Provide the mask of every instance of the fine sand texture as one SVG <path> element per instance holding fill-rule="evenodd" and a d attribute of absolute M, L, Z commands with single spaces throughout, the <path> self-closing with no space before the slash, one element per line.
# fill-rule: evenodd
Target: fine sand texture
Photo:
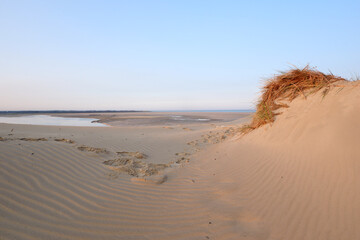
<path fill-rule="evenodd" d="M 360 82 L 340 82 L 324 96 L 320 91 L 304 98 L 300 96 L 293 100 L 271 124 L 266 124 L 243 135 L 239 129 L 249 117 L 233 121 L 179 125 L 131 126 L 100 128 L 67 128 L 0 124 L 0 190 L 0 239 L 201 239 L 304 240 L 345 240 L 360 239 Z"/>
<path fill-rule="evenodd" d="M 360 239 L 360 112 L 360 82 L 348 82 L 334 88 L 324 97 L 321 92 L 310 96 L 305 100 L 301 97 L 296 99 L 285 108 L 272 125 L 268 124 L 245 135 L 235 137 L 229 141 L 214 146 L 198 154 L 198 160 L 191 166 L 199 172 L 206 167 L 206 176 L 201 177 L 201 182 L 206 182 L 209 191 L 206 202 L 210 210 L 209 215 L 213 220 L 211 236 L 215 239 L 272 239 L 313 240 Z"/>
<path fill-rule="evenodd" d="M 218 123 L 197 122 L 159 125 L 149 126 L 149 124 L 138 126 L 134 123 L 129 126 L 107 127 L 70 127 L 0 124 L 0 239 L 192 239 L 204 238 L 208 223 L 207 210 L 200 199 L 193 194 L 208 191 L 195 183 L 192 176 L 178 176 L 193 160 L 195 154 L 207 146 L 222 142 L 235 135 L 241 122 L 249 119 L 250 114 L 238 113 L 234 119 L 234 113 L 217 113 L 216 118 Z M 194 214 L 194 208 L 199 209 L 199 213 Z M 164 113 L 165 118 L 169 116 Z"/>

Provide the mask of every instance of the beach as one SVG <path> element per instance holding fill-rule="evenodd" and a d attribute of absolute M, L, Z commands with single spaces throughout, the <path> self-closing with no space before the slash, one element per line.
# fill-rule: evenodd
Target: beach
<path fill-rule="evenodd" d="M 360 108 L 360 85 L 356 82 L 341 82 L 325 95 L 320 92 L 293 100 L 272 123 L 243 135 L 240 130 L 243 125 L 251 120 L 253 113 L 146 113 L 116 114 L 112 116 L 95 116 L 110 127 L 67 127 L 0 124 L 0 162 L 1 206 L 0 239 L 272 239 L 318 239 L 331 240 L 360 238 L 360 177 L 357 173 L 360 169 L 360 129 L 358 123 Z M 193 119 L 178 123 L 167 119 L 183 115 Z M 195 119 L 211 119 L 207 123 Z"/>
<path fill-rule="evenodd" d="M 1 207 L 0 238 L 5 239 L 116 239 L 166 239 L 170 237 L 169 230 L 173 229 L 170 234 L 177 237 L 187 238 L 191 233 L 182 233 L 183 229 L 192 228 L 196 236 L 200 236 L 203 231 L 198 229 L 199 224 L 207 226 L 209 219 L 201 214 L 197 217 L 192 214 L 196 201 L 200 208 L 201 203 L 195 198 L 194 193 L 199 193 L 200 182 L 192 176 L 182 176 L 182 170 L 190 166 L 196 153 L 210 145 L 216 144 L 235 134 L 234 126 L 248 120 L 251 114 L 247 113 L 128 113 L 115 115 L 112 123 L 108 116 L 95 116 L 101 118 L 106 118 L 109 127 L 87 127 L 47 126 L 12 124 L 0 124 L 1 194 Z M 173 116 L 184 116 L 195 120 L 172 120 Z M 196 119 L 214 119 L 207 122 Z M 145 122 L 139 125 L 138 119 Z"/>
<path fill-rule="evenodd" d="M 360 240 L 360 43 L 360 13 L 360 1 L 105 1 L 84 1 L 0 0 L 0 240 Z"/>

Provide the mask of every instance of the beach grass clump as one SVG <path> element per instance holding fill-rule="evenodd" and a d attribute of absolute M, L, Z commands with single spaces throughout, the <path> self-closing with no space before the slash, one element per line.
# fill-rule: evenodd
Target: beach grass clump
<path fill-rule="evenodd" d="M 266 81 L 264 86 L 262 89 L 262 95 L 256 107 L 256 111 L 251 123 L 242 127 L 241 132 L 243 133 L 247 133 L 261 126 L 275 121 L 275 115 L 281 114 L 275 111 L 288 106 L 284 101 L 290 102 L 300 95 L 306 98 L 310 94 L 317 92 L 322 89 L 323 98 L 329 91 L 332 83 L 345 79 L 335 76 L 332 74 L 325 74 L 313 68 L 307 66 L 301 69 L 298 68 L 292 69 L 287 72 L 283 72 Z"/>

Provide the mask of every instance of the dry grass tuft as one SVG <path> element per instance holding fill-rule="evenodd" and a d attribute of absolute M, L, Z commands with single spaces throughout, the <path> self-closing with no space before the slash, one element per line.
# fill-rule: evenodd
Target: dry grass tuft
<path fill-rule="evenodd" d="M 250 124 L 245 126 L 241 129 L 242 133 L 247 133 L 263 125 L 274 122 L 276 115 L 279 115 L 275 111 L 281 108 L 288 107 L 288 105 L 280 102 L 281 100 L 290 102 L 300 95 L 306 98 L 307 95 L 314 93 L 322 89 L 323 98 L 329 91 L 331 84 L 344 79 L 340 77 L 337 77 L 332 74 L 327 75 L 313 68 L 306 66 L 305 68 L 301 69 L 296 68 L 278 75 L 268 80 L 262 90 L 262 96 L 256 108 L 256 112 Z"/>

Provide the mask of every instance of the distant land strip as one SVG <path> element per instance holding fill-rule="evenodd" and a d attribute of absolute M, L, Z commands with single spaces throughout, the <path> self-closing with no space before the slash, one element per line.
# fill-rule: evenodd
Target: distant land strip
<path fill-rule="evenodd" d="M 65 113 L 118 113 L 137 112 L 149 112 L 151 111 L 146 111 L 126 110 L 30 110 L 28 111 L 0 111 L 0 114 L 46 114 Z"/>

